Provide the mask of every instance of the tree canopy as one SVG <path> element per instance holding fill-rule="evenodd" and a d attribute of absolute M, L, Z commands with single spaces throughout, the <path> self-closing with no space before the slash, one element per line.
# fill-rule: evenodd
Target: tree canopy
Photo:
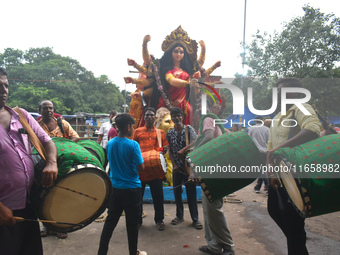
<path fill-rule="evenodd" d="M 271 35 L 266 32 L 257 31 L 252 40 L 247 46 L 248 51 L 245 62 L 249 68 L 247 76 L 244 80 L 243 90 L 245 95 L 248 87 L 253 87 L 254 107 L 262 110 L 269 109 L 272 104 L 272 88 L 278 79 L 284 77 L 294 77 L 302 79 L 303 86 L 311 92 L 312 98 L 310 103 L 315 105 L 323 115 L 332 116 L 340 116 L 340 110 L 336 103 L 340 94 L 340 70 L 338 66 L 340 58 L 340 19 L 333 14 L 324 14 L 319 10 L 307 5 L 303 6 L 304 14 L 303 16 L 293 18 L 291 21 L 283 24 L 283 28 L 281 32 L 275 32 Z M 233 82 L 240 87 L 241 81 L 241 75 Z"/>
<path fill-rule="evenodd" d="M 53 52 L 52 48 L 46 47 L 44 48 L 31 48 L 24 52 L 17 49 L 7 48 L 0 55 L 0 66 L 5 67 L 9 75 L 10 89 L 8 105 L 12 107 L 17 106 L 24 108 L 29 111 L 37 111 L 38 103 L 44 100 L 49 100 L 54 103 L 55 111 L 62 114 L 73 114 L 77 112 L 107 113 L 111 110 L 120 108 L 124 101 L 124 99 L 117 86 L 110 81 L 106 75 L 102 75 L 98 78 L 94 77 L 93 73 L 82 67 L 78 61 L 68 57 L 64 57 Z"/>
<path fill-rule="evenodd" d="M 335 17 L 334 14 L 325 14 L 316 9 L 308 5 L 303 7 L 305 14 L 301 17 L 297 17 L 293 19 L 288 23 L 284 23 L 282 33 L 275 32 L 274 35 L 269 35 L 265 32 L 262 34 L 258 31 L 250 45 L 248 45 L 249 53 L 247 57 L 247 63 L 250 68 L 249 76 L 294 76 L 298 78 L 311 78 L 328 77 L 333 75 L 334 68 L 340 56 L 340 19 Z"/>

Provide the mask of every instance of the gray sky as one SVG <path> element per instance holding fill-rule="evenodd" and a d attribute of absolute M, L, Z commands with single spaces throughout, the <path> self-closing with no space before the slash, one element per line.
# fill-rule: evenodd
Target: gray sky
<path fill-rule="evenodd" d="M 55 53 L 75 59 L 88 70 L 93 72 L 96 77 L 105 74 L 118 86 L 123 90 L 125 85 L 123 77 L 128 76 L 137 77 L 137 74 L 129 74 L 129 70 L 134 70 L 127 65 L 126 58 L 132 58 L 142 65 L 142 42 L 145 35 L 150 34 L 149 52 L 157 58 L 162 57 L 161 45 L 165 37 L 180 25 L 188 33 L 189 37 L 197 41 L 204 40 L 207 46 L 205 68 L 211 67 L 216 61 L 221 60 L 223 65 L 212 74 L 231 78 L 236 72 L 241 71 L 240 44 L 243 39 L 244 13 L 244 0 L 186 0 L 182 1 L 138 0 L 123 1 L 101 0 L 94 1 L 82 0 L 61 0 L 57 1 L 37 0 L 12 0 L 1 4 L 3 25 L 0 43 L 0 52 L 9 47 L 22 50 L 27 50 L 31 47 L 52 47 Z M 303 15 L 302 5 L 310 3 L 313 8 L 320 8 L 323 13 L 333 13 L 340 18 L 340 1 L 330 0 L 288 0 L 284 1 L 264 0 L 247 0 L 246 42 L 251 42 L 251 35 L 255 34 L 257 29 L 271 33 L 275 30 L 280 31 L 284 22 L 288 22 L 294 17 Z M 135 91 L 135 86 L 130 84 L 126 86 L 128 91 Z"/>

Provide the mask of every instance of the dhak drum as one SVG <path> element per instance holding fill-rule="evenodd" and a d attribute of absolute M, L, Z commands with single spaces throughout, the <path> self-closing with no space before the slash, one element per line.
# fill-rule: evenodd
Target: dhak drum
<path fill-rule="evenodd" d="M 198 178 L 203 190 L 210 202 L 214 201 L 240 189 L 252 183 L 260 174 L 259 172 L 251 175 L 244 174 L 238 175 L 241 167 L 259 166 L 261 163 L 261 157 L 258 149 L 251 138 L 246 132 L 241 131 L 239 132 L 223 134 L 191 152 L 187 157 L 191 169 Z M 215 166 L 226 170 L 225 172 L 217 174 L 202 173 L 203 170 Z"/>
<path fill-rule="evenodd" d="M 84 139 L 86 140 L 80 140 L 76 143 L 80 144 L 90 152 L 90 153 L 98 158 L 102 165 L 103 166 L 104 166 L 105 160 L 105 153 L 101 145 L 96 142 L 96 141 L 88 139 Z"/>
<path fill-rule="evenodd" d="M 293 148 L 282 148 L 273 153 L 275 165 L 280 166 L 287 171 L 278 172 L 281 183 L 287 193 L 291 203 L 293 204 L 298 212 L 303 218 L 316 216 L 334 212 L 340 211 L 340 134 L 324 136 Z"/>
<path fill-rule="evenodd" d="M 167 171 L 167 164 L 165 158 L 163 154 L 157 151 L 153 150 L 145 152 L 144 153 L 143 151 L 142 156 L 144 160 L 144 170 L 139 173 L 139 177 L 142 182 L 145 182 L 157 179 L 162 179 L 164 178 Z"/>
<path fill-rule="evenodd" d="M 112 191 L 112 186 L 111 181 L 107 174 L 103 170 L 101 164 L 98 159 L 82 146 L 69 140 L 62 138 L 53 138 L 58 151 L 58 177 L 53 186 L 48 188 L 43 188 L 41 185 L 35 184 L 32 189 L 32 202 L 36 210 L 38 219 L 75 224 L 78 225 L 46 223 L 46 228 L 59 232 L 70 232 L 75 231 L 86 226 L 92 222 L 104 212 Z M 38 176 L 42 174 L 37 173 Z"/>

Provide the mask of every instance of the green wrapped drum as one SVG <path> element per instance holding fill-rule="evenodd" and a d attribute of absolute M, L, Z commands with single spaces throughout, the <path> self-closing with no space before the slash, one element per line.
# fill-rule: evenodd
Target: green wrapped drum
<path fill-rule="evenodd" d="M 94 155 L 98 158 L 102 165 L 103 166 L 104 166 L 105 160 L 105 154 L 103 149 L 101 145 L 99 145 L 96 141 L 88 139 L 84 140 L 80 140 L 76 143 L 80 144 L 87 149 L 90 153 Z"/>
<path fill-rule="evenodd" d="M 45 227 L 58 232 L 72 232 L 84 227 L 92 222 L 105 211 L 112 189 L 111 181 L 107 174 L 103 170 L 101 162 L 85 148 L 79 144 L 63 138 L 52 138 L 57 148 L 58 154 L 57 165 L 58 163 L 58 177 L 51 188 L 45 188 L 40 185 L 39 177 L 44 167 L 43 162 L 38 160 L 39 156 L 33 155 L 35 163 L 35 172 L 38 181 L 32 186 L 32 202 L 36 210 L 39 219 L 61 222 L 70 224 L 47 223 Z"/>
<path fill-rule="evenodd" d="M 67 139 L 58 137 L 52 138 L 57 148 L 58 152 L 58 176 L 62 176 L 68 173 L 72 167 L 72 166 L 82 164 L 91 164 L 103 169 L 103 167 L 99 159 L 87 150 L 85 147 L 78 143 L 76 143 Z"/>
<path fill-rule="evenodd" d="M 193 151 L 187 157 L 187 159 L 193 172 L 197 175 L 201 183 L 201 186 L 207 197 L 211 202 L 240 189 L 248 185 L 256 179 L 260 174 L 260 172 L 254 174 L 241 173 L 241 169 L 251 168 L 253 166 L 259 167 L 261 158 L 260 153 L 258 149 L 251 138 L 246 132 L 240 131 L 241 132 L 227 133 L 222 135 L 214 139 Z M 202 172 L 207 170 L 211 168 L 220 172 L 211 174 Z"/>
<path fill-rule="evenodd" d="M 278 173 L 280 180 L 290 199 L 302 217 L 311 217 L 338 211 L 340 210 L 340 134 L 324 136 L 293 148 L 284 148 L 277 150 L 274 154 L 274 161 L 276 166 L 281 166 L 282 171 Z"/>

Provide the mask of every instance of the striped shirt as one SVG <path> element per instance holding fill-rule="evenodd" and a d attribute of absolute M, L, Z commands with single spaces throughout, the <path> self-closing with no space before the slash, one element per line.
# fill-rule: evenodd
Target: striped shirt
<path fill-rule="evenodd" d="M 137 128 L 134 132 L 133 139 L 139 143 L 140 147 L 142 153 L 147 151 L 154 150 L 158 151 L 159 145 L 158 145 L 156 129 L 155 126 L 151 132 L 149 132 L 145 125 L 144 127 Z M 165 136 L 165 134 L 163 130 L 161 130 L 161 138 L 162 142 L 161 145 L 162 147 L 166 146 L 170 145 L 169 144 Z"/>

